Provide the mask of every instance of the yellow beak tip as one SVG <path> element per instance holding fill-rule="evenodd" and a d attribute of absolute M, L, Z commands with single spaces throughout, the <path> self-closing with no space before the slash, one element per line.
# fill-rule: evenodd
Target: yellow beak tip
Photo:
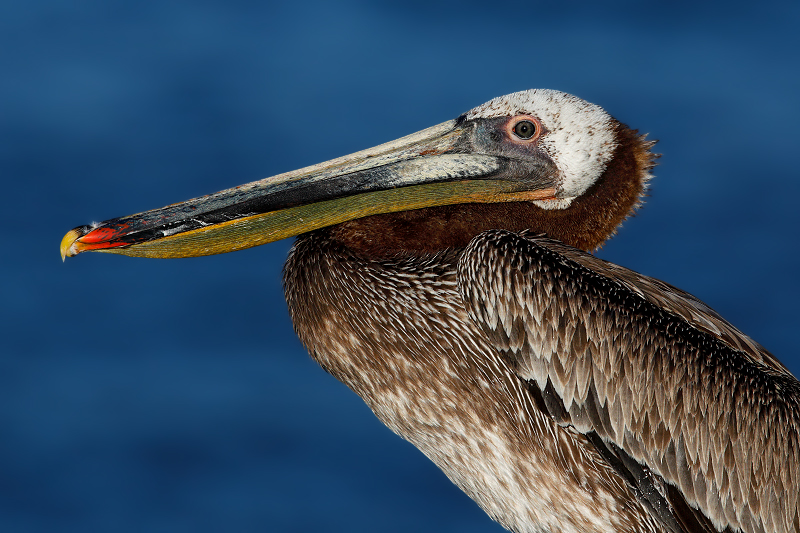
<path fill-rule="evenodd" d="M 75 228 L 66 233 L 62 239 L 60 245 L 60 251 L 62 262 L 65 261 L 66 257 L 71 257 L 78 254 L 81 251 L 76 243 L 79 238 L 84 235 L 80 228 Z"/>

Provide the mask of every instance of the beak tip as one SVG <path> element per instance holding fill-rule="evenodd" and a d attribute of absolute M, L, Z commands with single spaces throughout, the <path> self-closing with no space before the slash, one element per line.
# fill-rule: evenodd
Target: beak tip
<path fill-rule="evenodd" d="M 72 257 L 83 251 L 78 240 L 87 234 L 91 230 L 91 226 L 79 226 L 66 233 L 62 239 L 60 245 L 60 252 L 63 263 L 67 257 Z"/>

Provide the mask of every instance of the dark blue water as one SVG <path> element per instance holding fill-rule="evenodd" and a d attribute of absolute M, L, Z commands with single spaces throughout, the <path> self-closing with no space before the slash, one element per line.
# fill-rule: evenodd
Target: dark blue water
<path fill-rule="evenodd" d="M 160 206 L 349 153 L 444 121 L 495 96 L 535 86 L 565 90 L 602 105 L 619 119 L 656 137 L 663 154 L 647 205 L 601 252 L 601 256 L 694 292 L 798 372 L 800 173 L 797 168 L 800 135 L 799 4 L 795 3 L 729 3 L 699 7 L 692 1 L 646 6 L 638 2 L 593 3 L 405 2 L 387 4 L 310 2 L 273 6 L 263 2 L 44 1 L 0 3 L 0 176 L 2 180 L 0 296 L 0 531 L 160 532 L 239 531 L 500 531 L 417 451 L 384 429 L 358 399 L 312 363 L 292 333 L 280 287 L 280 270 L 290 242 L 209 258 L 161 261 L 88 254 L 61 264 L 57 248 L 62 235 L 74 226 Z"/>

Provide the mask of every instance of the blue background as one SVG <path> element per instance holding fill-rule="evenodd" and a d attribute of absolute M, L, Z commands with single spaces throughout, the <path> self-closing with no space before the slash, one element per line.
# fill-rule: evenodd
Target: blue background
<path fill-rule="evenodd" d="M 575 93 L 658 139 L 662 156 L 647 205 L 599 255 L 665 281 L 696 294 L 800 373 L 797 338 L 800 292 L 798 277 L 800 73 L 798 67 L 800 3 L 789 3 L 591 2 L 438 2 L 340 3 L 195 2 L 90 0 L 0 3 L 0 176 L 2 180 L 0 298 L 0 531 L 287 531 L 501 531 L 419 453 L 380 425 L 358 398 L 314 365 L 294 336 L 282 296 L 280 272 L 290 241 L 210 258 L 158 261 L 90 253 L 62 264 L 57 249 L 62 235 L 73 226 L 157 207 L 353 152 L 452 118 L 494 96 L 537 86 Z"/>

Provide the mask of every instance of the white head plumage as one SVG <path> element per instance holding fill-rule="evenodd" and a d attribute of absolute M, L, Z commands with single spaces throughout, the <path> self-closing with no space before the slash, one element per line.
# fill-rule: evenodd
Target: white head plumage
<path fill-rule="evenodd" d="M 541 207 L 549 209 L 567 208 L 575 198 L 583 194 L 603 173 L 617 146 L 614 121 L 602 108 L 569 94 L 558 91 L 545 89 L 531 89 L 496 98 L 469 111 L 466 115 L 466 119 L 499 117 L 526 114 L 539 118 L 546 131 L 538 145 L 549 155 L 561 173 L 561 183 L 555 199 L 533 202 Z"/>

